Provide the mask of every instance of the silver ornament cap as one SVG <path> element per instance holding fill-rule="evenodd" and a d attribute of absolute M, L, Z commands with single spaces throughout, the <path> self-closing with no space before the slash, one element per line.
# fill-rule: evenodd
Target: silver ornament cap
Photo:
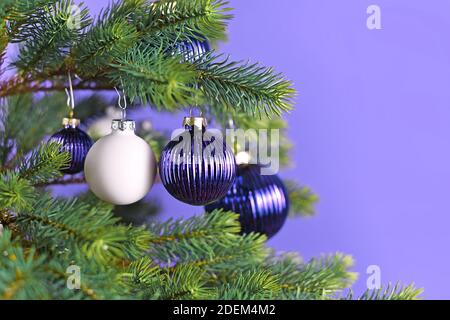
<path fill-rule="evenodd" d="M 112 130 L 129 131 L 134 131 L 136 127 L 136 125 L 134 120 L 124 119 L 113 119 L 112 122 L 111 126 Z"/>

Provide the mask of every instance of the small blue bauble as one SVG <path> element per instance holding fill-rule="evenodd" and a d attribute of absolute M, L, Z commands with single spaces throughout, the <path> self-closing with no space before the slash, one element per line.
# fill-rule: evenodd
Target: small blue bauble
<path fill-rule="evenodd" d="M 263 233 L 269 238 L 276 234 L 282 227 L 288 215 L 289 205 L 288 194 L 284 185 L 280 178 L 276 175 L 260 175 L 261 165 L 256 165 L 244 164 L 238 166 L 237 175 L 234 183 L 228 192 L 227 195 L 218 201 L 208 205 L 205 208 L 207 212 L 211 212 L 215 209 L 221 209 L 234 212 L 240 214 L 241 231 L 245 234 L 252 232 Z"/>
<path fill-rule="evenodd" d="M 159 165 L 159 172 L 162 183 L 170 194 L 180 201 L 193 205 L 205 205 L 219 199 L 225 195 L 235 179 L 236 169 L 236 162 L 232 151 L 226 144 L 222 137 L 217 135 L 211 137 L 211 131 L 205 129 L 205 119 L 200 117 L 188 117 L 184 119 L 185 131 L 169 142 L 162 152 Z"/>
<path fill-rule="evenodd" d="M 93 143 L 92 139 L 83 131 L 79 127 L 79 120 L 72 118 L 65 118 L 63 121 L 64 128 L 50 137 L 49 142 L 57 142 L 61 144 L 61 150 L 70 153 L 71 158 L 69 167 L 60 171 L 67 174 L 73 174 L 81 172 L 84 167 L 84 162 L 87 154 Z"/>
<path fill-rule="evenodd" d="M 193 63 L 199 60 L 203 55 L 211 50 L 208 40 L 204 39 L 205 40 L 199 40 L 194 38 L 190 38 L 190 39 L 182 41 L 176 44 L 176 49 L 175 51 L 183 56 L 184 61 Z"/>

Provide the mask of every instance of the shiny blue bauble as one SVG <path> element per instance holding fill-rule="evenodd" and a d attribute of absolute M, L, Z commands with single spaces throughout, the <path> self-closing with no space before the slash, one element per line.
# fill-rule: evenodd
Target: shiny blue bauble
<path fill-rule="evenodd" d="M 190 39 L 178 42 L 175 47 L 176 47 L 175 52 L 182 55 L 184 61 L 192 63 L 197 61 L 202 58 L 205 54 L 211 50 L 208 40 L 204 39 L 202 40 L 191 38 Z"/>
<path fill-rule="evenodd" d="M 64 119 L 67 120 L 75 120 L 73 121 L 66 121 L 64 124 L 64 128 L 56 133 L 50 137 L 49 142 L 56 142 L 61 144 L 61 150 L 69 153 L 71 158 L 69 167 L 62 169 L 61 172 L 68 174 L 75 174 L 81 172 L 83 169 L 86 156 L 93 143 L 92 139 L 82 130 L 78 128 L 78 125 L 76 119 Z"/>
<path fill-rule="evenodd" d="M 288 215 L 289 206 L 288 193 L 281 179 L 276 175 L 260 175 L 261 166 L 254 164 L 243 164 L 238 166 L 237 175 L 234 184 L 223 198 L 205 207 L 207 212 L 211 212 L 215 209 L 222 209 L 226 211 L 232 211 L 240 214 L 239 220 L 241 224 L 241 232 L 245 234 L 255 232 L 264 234 L 269 238 L 276 234 L 282 227 Z"/>
<path fill-rule="evenodd" d="M 192 123 L 185 123 L 185 131 L 170 141 L 164 149 L 161 154 L 159 166 L 159 172 L 162 183 L 168 192 L 177 199 L 187 204 L 200 206 L 205 205 L 225 196 L 234 181 L 236 173 L 236 164 L 234 155 L 232 151 L 221 137 L 210 137 L 208 132 L 201 123 L 203 118 L 185 118 L 185 120 L 201 121 L 195 125 Z"/>

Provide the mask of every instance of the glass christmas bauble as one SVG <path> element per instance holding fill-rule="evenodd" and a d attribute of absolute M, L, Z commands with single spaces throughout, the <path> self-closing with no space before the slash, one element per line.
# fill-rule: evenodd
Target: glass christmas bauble
<path fill-rule="evenodd" d="M 133 203 L 145 197 L 154 183 L 156 171 L 156 159 L 148 143 L 144 140 L 135 134 L 135 122 L 131 120 L 113 120 L 111 133 L 98 140 L 92 147 L 87 155 L 84 168 L 86 180 L 92 192 L 101 199 L 107 202 L 118 205 L 124 205 Z"/>
<path fill-rule="evenodd" d="M 241 224 L 242 233 L 248 233 L 252 232 L 263 233 L 269 238 L 278 232 L 283 225 L 288 215 L 289 205 L 288 195 L 285 187 L 280 178 L 276 175 L 260 175 L 261 165 L 242 164 L 238 166 L 237 175 L 234 184 L 223 198 L 213 203 L 206 206 L 206 211 L 211 212 L 215 209 L 221 209 L 238 213 L 240 215 L 239 220 Z"/>
<path fill-rule="evenodd" d="M 185 130 L 169 142 L 162 152 L 159 167 L 159 171 L 162 183 L 170 194 L 180 201 L 193 205 L 204 205 L 212 202 L 224 196 L 234 181 L 236 172 L 236 162 L 232 151 L 226 144 L 218 130 L 206 130 L 206 123 L 204 118 L 198 117 L 188 117 L 184 119 Z"/>
<path fill-rule="evenodd" d="M 70 154 L 70 163 L 69 167 L 61 170 L 61 172 L 69 174 L 75 174 L 81 172 L 83 169 L 86 156 L 93 143 L 92 139 L 84 131 L 79 128 L 79 120 L 74 118 L 64 118 L 63 122 L 64 128 L 51 136 L 48 142 L 56 142 L 61 144 L 61 149 Z"/>
<path fill-rule="evenodd" d="M 182 55 L 183 59 L 187 62 L 194 62 L 201 58 L 203 55 L 211 50 L 208 40 L 204 39 L 202 40 L 191 38 L 190 39 L 178 42 L 176 45 L 176 52 Z"/>

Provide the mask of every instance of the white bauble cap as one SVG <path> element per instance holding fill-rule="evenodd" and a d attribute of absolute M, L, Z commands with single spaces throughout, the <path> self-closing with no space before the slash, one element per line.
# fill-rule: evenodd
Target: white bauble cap
<path fill-rule="evenodd" d="M 112 120 L 112 132 L 99 140 L 92 146 L 87 155 L 84 169 L 86 180 L 92 192 L 101 199 L 107 202 L 118 205 L 124 205 L 133 203 L 141 199 L 146 196 L 154 182 L 156 173 L 156 159 L 148 143 L 141 138 L 135 135 L 135 122 L 131 120 Z"/>

